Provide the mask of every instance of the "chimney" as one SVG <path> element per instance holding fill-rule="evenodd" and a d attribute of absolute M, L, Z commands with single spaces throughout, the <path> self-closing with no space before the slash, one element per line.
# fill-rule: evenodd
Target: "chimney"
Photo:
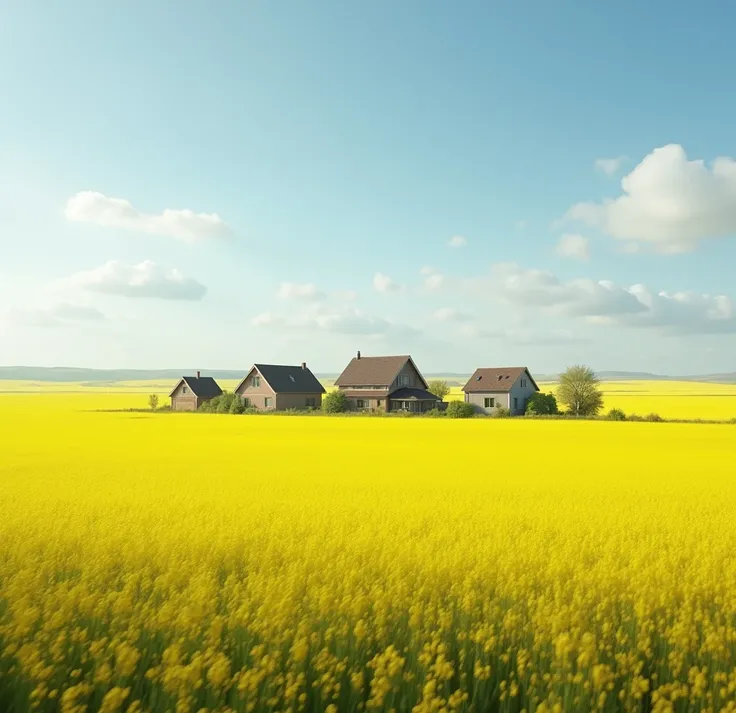
<path fill-rule="evenodd" d="M 304 362 L 301 363 L 301 368 L 302 370 L 306 370 L 306 363 Z"/>
<path fill-rule="evenodd" d="M 361 354 L 359 350 L 357 353 L 357 359 L 360 359 L 361 358 Z"/>
<path fill-rule="evenodd" d="M 196 372 L 196 376 L 198 380 L 200 377 L 200 372 L 199 370 Z"/>

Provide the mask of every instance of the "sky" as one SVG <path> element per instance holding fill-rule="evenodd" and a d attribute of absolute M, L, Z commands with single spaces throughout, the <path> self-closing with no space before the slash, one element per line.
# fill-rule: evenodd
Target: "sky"
<path fill-rule="evenodd" d="M 736 66 L 736 4 L 620 0 L 614 3 L 410 0 L 361 3 L 311 2 L 100 2 L 3 3 L 0 21 L 0 365 L 123 368 L 247 369 L 253 362 L 306 363 L 317 373 L 340 371 L 358 349 L 365 355 L 410 353 L 422 371 L 463 373 L 480 366 L 527 365 L 533 373 L 550 373 L 581 362 L 600 370 L 634 370 L 676 375 L 736 371 L 736 96 L 724 82 Z"/>

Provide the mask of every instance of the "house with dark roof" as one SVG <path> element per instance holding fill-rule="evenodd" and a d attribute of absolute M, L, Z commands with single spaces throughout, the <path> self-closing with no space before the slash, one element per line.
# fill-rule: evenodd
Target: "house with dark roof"
<path fill-rule="evenodd" d="M 359 351 L 335 382 L 335 386 L 346 394 L 351 410 L 373 410 L 423 412 L 439 407 L 442 399 L 429 392 L 428 384 L 409 355 L 364 357 Z"/>
<path fill-rule="evenodd" d="M 477 368 L 463 388 L 465 402 L 473 404 L 477 411 L 488 414 L 493 414 L 499 407 L 508 408 L 512 415 L 522 415 L 525 411 L 527 402 L 530 396 L 539 389 L 527 367 L 509 367 L 505 368 Z"/>
<path fill-rule="evenodd" d="M 183 376 L 170 393 L 172 411 L 196 411 L 204 402 L 222 394 L 222 390 L 212 377 L 202 377 L 198 370 L 195 376 Z"/>
<path fill-rule="evenodd" d="M 254 364 L 234 391 L 244 399 L 246 407 L 267 410 L 276 410 L 320 408 L 324 388 L 304 362 L 297 366 L 261 364 Z"/>

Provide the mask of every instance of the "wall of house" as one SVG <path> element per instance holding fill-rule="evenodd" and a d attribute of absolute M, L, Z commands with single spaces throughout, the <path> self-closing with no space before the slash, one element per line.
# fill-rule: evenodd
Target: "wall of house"
<path fill-rule="evenodd" d="M 536 391 L 529 375 L 525 373 L 515 382 L 511 389 L 509 402 L 512 415 L 520 415 L 524 413 L 527 399 Z M 516 399 L 516 407 L 514 407 L 514 399 Z"/>
<path fill-rule="evenodd" d="M 402 368 L 397 376 L 391 386 L 391 390 L 398 388 L 425 388 L 419 373 L 414 367 L 411 362 L 407 360 L 406 364 Z M 399 376 L 409 376 L 409 383 L 399 386 Z"/>
<path fill-rule="evenodd" d="M 186 384 L 180 383 L 172 394 L 171 399 L 171 409 L 174 411 L 195 411 L 198 407 L 198 399 L 187 386 L 188 393 L 184 394 L 183 390 Z"/>
<path fill-rule="evenodd" d="M 362 398 L 359 396 L 350 396 L 348 399 L 348 409 L 352 411 L 361 410 L 386 410 L 388 402 L 386 397 L 376 398 L 375 396 Z M 364 404 L 363 408 L 358 409 L 358 400 L 361 400 Z"/>
<path fill-rule="evenodd" d="M 249 401 L 249 406 L 259 409 L 266 409 L 265 398 L 272 398 L 270 409 L 276 408 L 276 395 L 262 376 L 254 369 L 246 378 L 242 384 L 236 389 L 236 393 Z M 260 385 L 256 387 L 253 384 L 253 376 L 260 376 Z"/>
<path fill-rule="evenodd" d="M 303 393 L 301 394 L 285 393 L 275 395 L 276 410 L 298 409 L 302 410 L 307 408 L 306 402 L 307 398 L 313 398 L 315 404 L 314 408 L 320 409 L 321 405 L 322 393 Z"/>
<path fill-rule="evenodd" d="M 510 393 L 506 392 L 492 392 L 473 392 L 465 394 L 465 401 L 473 404 L 479 412 L 487 414 L 493 414 L 498 407 L 502 407 L 509 408 L 509 401 Z M 495 398 L 495 406 L 491 408 L 486 408 L 484 404 L 486 398 Z"/>

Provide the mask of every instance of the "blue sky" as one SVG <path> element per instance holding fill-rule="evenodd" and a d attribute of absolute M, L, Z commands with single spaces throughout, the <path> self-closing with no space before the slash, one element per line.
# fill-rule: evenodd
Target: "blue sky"
<path fill-rule="evenodd" d="M 0 320 L 0 364 L 162 368 L 245 368 L 255 361 L 308 362 L 316 372 L 338 371 L 358 348 L 365 354 L 410 352 L 424 371 L 467 371 L 477 366 L 525 364 L 544 373 L 583 361 L 598 369 L 629 369 L 681 374 L 735 370 L 736 163 L 733 130 L 736 99 L 723 82 L 736 60 L 730 29 L 736 22 L 736 8 L 725 3 L 516 3 L 419 1 L 354 3 L 129 2 L 115 6 L 78 0 L 74 3 L 16 3 L 0 11 Z"/>

